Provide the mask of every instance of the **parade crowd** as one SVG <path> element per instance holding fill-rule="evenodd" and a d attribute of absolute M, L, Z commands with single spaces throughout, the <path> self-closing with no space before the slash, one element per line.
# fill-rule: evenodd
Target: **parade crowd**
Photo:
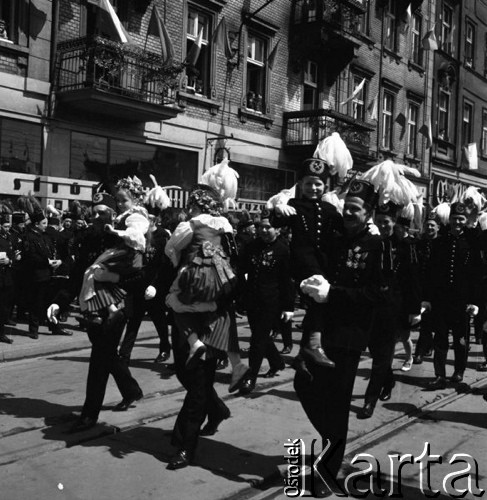
<path fill-rule="evenodd" d="M 306 415 L 324 440 L 330 441 L 334 454 L 319 473 L 328 480 L 314 485 L 314 496 L 330 496 L 329 482 L 336 479 L 343 461 L 354 381 L 362 354 L 367 348 L 372 359 L 371 373 L 359 419 L 370 419 L 378 402 L 391 399 L 395 384 L 392 365 L 397 342 L 404 347 L 403 373 L 432 355 L 435 377 L 425 387 L 433 392 L 464 381 L 473 325 L 475 341 L 482 344 L 485 359 L 476 369 L 487 372 L 487 223 L 484 209 L 487 201 L 477 189 L 471 187 L 459 198 L 435 207 L 425 207 L 408 175 L 413 173 L 389 160 L 351 178 L 346 176 L 352 161 L 341 139 L 333 137 L 300 166 L 296 188 L 276 194 L 259 214 L 228 211 L 229 187 L 236 175 L 227 163 L 213 167 L 214 171 L 191 190 L 185 210 L 174 210 L 161 186 L 148 189 L 136 177 L 98 186 L 90 207 L 73 204 L 69 213 L 43 207 L 31 196 L 22 197 L 14 204 L 3 202 L 0 215 L 0 342 L 13 343 L 6 327 L 26 320 L 30 338 L 39 339 L 39 327 L 44 321 L 53 335 L 72 335 L 63 324 L 74 307 L 81 309 L 80 323 L 92 343 L 84 406 L 69 432 L 81 432 L 96 425 L 110 374 L 123 396 L 115 411 L 128 411 L 144 394 L 130 371 L 130 358 L 141 322 L 147 314 L 160 339 L 156 362 L 166 362 L 173 355 L 176 375 L 187 392 L 171 437 L 176 450 L 168 464 L 169 469 L 181 469 L 193 461 L 200 435 L 213 435 L 231 412 L 213 388 L 216 369 L 231 365 L 229 392 L 247 395 L 254 391 L 264 358 L 270 366 L 264 377 L 275 377 L 286 367 L 283 354 L 291 354 L 293 313 L 297 306 L 306 311 L 299 328 L 299 352 L 292 362 L 295 373 L 294 387 Z M 246 314 L 251 332 L 248 365 L 241 359 L 236 318 Z M 455 354 L 453 372 L 447 374 L 447 355 L 451 345 Z M 273 339 L 282 334 L 283 348 L 280 353 Z M 411 330 L 420 330 L 416 344 L 411 339 Z M 327 193 L 331 180 L 339 187 Z"/>

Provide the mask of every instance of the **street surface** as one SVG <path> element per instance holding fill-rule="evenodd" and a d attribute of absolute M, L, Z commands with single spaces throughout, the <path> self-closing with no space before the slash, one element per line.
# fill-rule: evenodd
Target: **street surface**
<path fill-rule="evenodd" d="M 115 413 L 110 410 L 121 399 L 113 380 L 109 382 L 104 407 L 97 426 L 87 432 L 71 435 L 65 433 L 83 402 L 89 352 L 86 333 L 73 328 L 74 337 L 55 337 L 43 335 L 36 341 L 24 336 L 25 324 L 12 331 L 15 344 L 0 346 L 1 372 L 0 409 L 0 479 L 2 500 L 111 499 L 123 500 L 136 499 L 251 499 L 284 498 L 282 476 L 286 467 L 284 442 L 301 438 L 307 444 L 318 438 L 296 398 L 292 383 L 294 372 L 289 366 L 274 379 L 259 378 L 256 391 L 246 398 L 228 394 L 229 369 L 218 372 L 215 387 L 231 409 L 232 415 L 214 436 L 202 438 L 194 465 L 179 471 L 166 471 L 167 460 L 175 451 L 170 444 L 170 432 L 185 394 L 170 367 L 172 359 L 162 365 L 152 363 L 158 352 L 158 342 L 149 322 L 144 322 L 132 358 L 132 370 L 146 396 L 127 412 Z M 487 433 L 486 402 L 482 396 L 487 389 L 487 377 L 474 369 L 482 359 L 480 346 L 473 344 L 471 350 L 465 382 L 455 387 L 451 385 L 444 391 L 426 392 L 423 387 L 433 376 L 431 358 L 406 373 L 401 372 L 403 350 L 398 346 L 394 367 L 398 382 L 390 401 L 378 405 L 372 418 L 364 421 L 356 419 L 356 412 L 361 407 L 370 369 L 370 359 L 364 354 L 358 371 L 351 410 L 349 440 L 343 474 L 355 470 L 350 462 L 357 453 L 368 453 L 379 460 L 385 491 L 398 493 L 397 471 L 390 470 L 391 454 L 419 456 L 428 441 L 432 454 L 442 455 L 444 464 L 431 466 L 431 484 L 440 491 L 438 499 L 452 498 L 441 488 L 443 476 L 466 467 L 447 463 L 455 453 L 469 454 L 478 464 L 478 486 L 487 490 Z M 400 483 L 402 498 L 414 500 L 426 497 L 420 488 L 418 463 L 403 467 Z M 250 333 L 246 322 L 241 318 L 239 325 L 241 347 L 247 347 Z M 300 331 L 294 328 L 294 349 L 287 361 L 297 354 Z M 455 483 L 456 490 L 466 485 L 466 479 Z M 453 371 L 450 355 L 448 376 Z M 269 369 L 265 361 L 261 373 Z M 299 313 L 294 324 L 301 322 Z M 469 493 L 463 498 L 476 498 Z"/>

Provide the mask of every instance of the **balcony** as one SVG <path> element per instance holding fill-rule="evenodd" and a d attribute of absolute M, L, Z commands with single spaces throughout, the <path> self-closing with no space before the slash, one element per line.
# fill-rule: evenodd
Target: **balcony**
<path fill-rule="evenodd" d="M 285 126 L 284 129 L 284 141 L 285 147 L 309 147 L 314 149 L 320 140 L 330 135 L 334 132 L 338 132 L 350 150 L 355 153 L 361 156 L 369 157 L 369 149 L 371 138 L 371 132 L 375 127 L 356 120 L 348 116 L 329 109 L 318 109 L 284 113 Z"/>
<path fill-rule="evenodd" d="M 312 3 L 306 0 L 297 0 L 294 5 L 291 32 L 291 60 L 296 69 L 301 68 L 304 60 L 312 60 L 323 63 L 334 78 L 353 58 L 361 44 L 359 37 L 362 33 L 364 22 L 364 15 L 365 9 L 360 0 L 317 0 Z M 339 52 L 340 57 L 336 57 Z"/>
<path fill-rule="evenodd" d="M 158 121 L 175 117 L 181 111 L 175 101 L 182 65 L 173 63 L 169 65 L 162 64 L 160 56 L 134 47 L 128 47 L 100 37 L 91 37 L 72 40 L 58 44 L 57 62 L 56 96 L 58 104 L 72 110 L 135 122 Z"/>

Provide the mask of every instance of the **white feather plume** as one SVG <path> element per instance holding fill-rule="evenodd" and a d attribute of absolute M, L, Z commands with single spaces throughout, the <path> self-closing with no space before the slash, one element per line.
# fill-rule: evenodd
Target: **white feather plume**
<path fill-rule="evenodd" d="M 469 186 L 461 195 L 459 201 L 466 204 L 472 203 L 476 207 L 477 211 L 481 211 L 487 202 L 487 199 L 479 192 L 478 188 L 473 186 Z"/>
<path fill-rule="evenodd" d="M 344 196 L 339 194 L 339 192 L 335 190 L 329 192 L 327 192 L 322 196 L 322 200 L 327 202 L 335 206 L 339 213 L 342 214 L 343 213 L 344 203 Z"/>
<path fill-rule="evenodd" d="M 61 216 L 62 213 L 52 205 L 50 204 L 49 203 L 46 207 L 46 214 L 50 214 L 57 217 Z"/>
<path fill-rule="evenodd" d="M 398 205 L 405 206 L 412 202 L 417 202 L 421 196 L 416 186 L 404 175 L 408 174 L 416 177 L 420 177 L 419 171 L 411 167 L 397 164 L 390 160 L 386 160 L 370 169 L 360 176 L 361 179 L 371 182 L 379 193 L 379 204 L 384 204 L 390 201 Z"/>
<path fill-rule="evenodd" d="M 155 177 L 150 173 L 150 177 L 154 185 L 154 187 L 150 189 L 146 192 L 144 200 L 144 204 L 151 206 L 153 208 L 157 207 L 161 210 L 165 210 L 167 208 L 171 206 L 171 200 L 167 194 L 166 189 L 173 188 L 180 188 L 177 186 L 169 186 L 163 187 L 159 186 Z"/>
<path fill-rule="evenodd" d="M 446 225 L 449 223 L 450 209 L 450 204 L 446 202 L 443 202 L 436 206 L 432 211 L 438 218 L 440 220 L 441 224 Z"/>
<path fill-rule="evenodd" d="M 332 134 L 319 142 L 312 157 L 323 159 L 329 166 L 331 175 L 338 174 L 339 179 L 345 179 L 347 172 L 353 167 L 353 159 L 345 143 L 337 132 L 333 132 Z"/>
<path fill-rule="evenodd" d="M 487 230 L 487 212 L 483 212 L 479 215 L 478 222 L 479 225 L 483 231 Z"/>
<path fill-rule="evenodd" d="M 237 195 L 239 173 L 229 166 L 229 160 L 226 158 L 219 163 L 209 168 L 201 177 L 200 183 L 208 185 L 217 191 L 223 200 L 225 208 L 229 208 L 230 206 L 237 207 L 235 200 Z"/>
<path fill-rule="evenodd" d="M 269 209 L 273 209 L 278 205 L 283 205 L 287 204 L 290 199 L 295 198 L 296 192 L 296 185 L 289 189 L 283 189 L 277 194 L 268 199 L 265 206 Z"/>

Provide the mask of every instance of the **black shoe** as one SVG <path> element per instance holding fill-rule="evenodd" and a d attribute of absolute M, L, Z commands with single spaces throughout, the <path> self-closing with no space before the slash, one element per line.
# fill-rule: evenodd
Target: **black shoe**
<path fill-rule="evenodd" d="M 310 361 L 316 364 L 316 365 L 328 368 L 335 368 L 335 363 L 327 357 L 324 351 L 321 347 L 314 348 L 304 347 L 301 351 L 305 359 Z"/>
<path fill-rule="evenodd" d="M 376 406 L 371 403 L 367 403 L 358 411 L 357 416 L 358 419 L 366 419 L 371 418 L 374 412 L 375 407 Z"/>
<path fill-rule="evenodd" d="M 143 398 L 143 395 L 142 390 L 138 395 L 130 398 L 124 399 L 113 408 L 112 411 L 118 412 L 127 411 L 131 406 L 134 402 L 138 401 Z"/>
<path fill-rule="evenodd" d="M 388 387 L 383 387 L 380 393 L 379 398 L 382 401 L 387 401 L 391 399 L 392 392 L 393 388 L 393 386 L 386 386 Z"/>
<path fill-rule="evenodd" d="M 191 461 L 189 454 L 186 450 L 182 449 L 182 450 L 178 451 L 175 455 L 171 457 L 167 467 L 168 470 L 175 470 L 187 467 Z"/>
<path fill-rule="evenodd" d="M 247 395 L 251 393 L 255 388 L 256 383 L 255 380 L 251 379 L 247 379 L 242 382 L 242 383 L 239 390 L 239 394 L 243 395 Z"/>
<path fill-rule="evenodd" d="M 11 319 L 10 319 L 4 324 L 7 326 L 16 326 L 17 324 L 17 322 Z"/>
<path fill-rule="evenodd" d="M 218 371 L 226 369 L 228 366 L 228 359 L 220 359 L 217 361 L 216 370 Z"/>
<path fill-rule="evenodd" d="M 231 415 L 230 411 L 229 410 L 223 414 L 225 415 L 220 417 L 213 421 L 208 420 L 208 421 L 205 426 L 201 429 L 200 434 L 202 436 L 210 436 L 214 435 L 217 431 L 219 426 L 224 420 L 228 419 Z"/>
<path fill-rule="evenodd" d="M 454 383 L 461 383 L 463 380 L 463 372 L 459 372 L 455 371 L 453 375 L 450 377 L 450 381 Z"/>
<path fill-rule="evenodd" d="M 281 354 L 282 354 L 286 355 L 291 353 L 292 349 L 291 347 L 285 347 L 281 350 Z"/>
<path fill-rule="evenodd" d="M 264 378 L 272 378 L 278 375 L 278 372 L 284 370 L 285 368 L 285 364 L 283 361 L 280 366 L 276 368 L 271 368 L 264 374 Z"/>
<path fill-rule="evenodd" d="M 95 426 L 97 422 L 97 420 L 89 417 L 80 417 L 71 427 L 68 431 L 69 434 L 85 431 Z"/>
<path fill-rule="evenodd" d="M 12 344 L 13 342 L 14 341 L 5 335 L 1 335 L 0 338 L 0 342 L 6 343 L 8 344 Z"/>
<path fill-rule="evenodd" d="M 485 363 L 479 364 L 476 368 L 476 370 L 480 372 L 487 372 L 487 362 L 483 362 Z"/>
<path fill-rule="evenodd" d="M 431 357 L 433 353 L 433 351 L 432 350 L 428 350 L 425 354 L 424 356 L 427 357 Z"/>
<path fill-rule="evenodd" d="M 426 386 L 426 389 L 431 391 L 436 390 L 441 390 L 446 389 L 447 385 L 446 377 L 438 376 L 431 382 Z"/>
<path fill-rule="evenodd" d="M 188 358 L 186 362 L 186 368 L 189 370 L 194 369 L 197 365 L 201 358 L 205 353 L 207 349 L 205 345 L 201 345 L 203 346 L 198 347 L 194 353 L 189 357 Z"/>
<path fill-rule="evenodd" d="M 56 335 L 70 336 L 74 335 L 72 334 L 74 333 L 68 330 L 65 330 L 61 328 L 51 332 Z"/>
<path fill-rule="evenodd" d="M 413 359 L 413 364 L 418 365 L 422 364 L 423 362 L 423 356 L 421 355 L 415 355 Z"/>
<path fill-rule="evenodd" d="M 157 363 L 162 363 L 168 360 L 170 356 L 170 352 L 166 351 L 162 351 L 164 352 L 159 353 L 157 357 L 155 358 L 154 362 Z"/>
<path fill-rule="evenodd" d="M 38 339 L 39 337 L 40 336 L 36 333 L 29 333 L 28 337 L 29 336 L 32 339 Z"/>

